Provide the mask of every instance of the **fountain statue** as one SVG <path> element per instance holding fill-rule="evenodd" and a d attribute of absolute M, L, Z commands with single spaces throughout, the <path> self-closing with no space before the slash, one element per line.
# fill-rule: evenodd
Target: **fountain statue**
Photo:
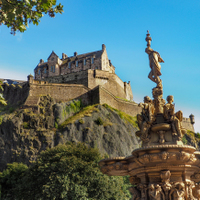
<path fill-rule="evenodd" d="M 167 103 L 163 98 L 163 91 L 162 80 L 160 79 L 161 73 L 161 67 L 160 63 L 164 62 L 159 53 L 155 51 L 151 48 L 151 43 L 152 39 L 148 31 L 146 36 L 147 46 L 145 50 L 149 57 L 149 63 L 151 70 L 148 76 L 150 80 L 156 83 L 156 87 L 152 89 L 152 93 L 153 99 L 147 96 L 144 97 L 144 103 L 137 104 L 142 108 L 142 113 L 137 115 L 139 130 L 135 133 L 140 139 L 142 143 L 142 147 L 133 151 L 131 156 L 125 157 L 110 158 L 102 160 L 99 163 L 102 173 L 112 176 L 130 176 L 129 181 L 133 186 L 129 189 L 133 196 L 131 200 L 200 200 L 200 178 L 200 152 L 196 151 L 195 147 L 183 144 L 182 139 L 187 130 L 182 125 L 183 114 L 182 111 L 175 112 L 174 98 L 171 94 L 166 97 Z"/>

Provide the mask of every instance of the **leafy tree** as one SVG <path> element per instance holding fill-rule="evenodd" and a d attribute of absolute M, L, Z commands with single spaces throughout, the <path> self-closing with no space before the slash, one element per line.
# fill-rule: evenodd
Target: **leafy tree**
<path fill-rule="evenodd" d="M 131 198 L 129 191 L 127 190 L 128 184 L 125 184 L 122 177 L 110 177 L 101 173 L 99 169 L 98 162 L 101 158 L 101 157 L 97 149 L 89 148 L 82 143 L 76 144 L 70 143 L 66 145 L 58 145 L 57 147 L 47 150 L 40 154 L 36 163 L 24 172 L 22 171 L 23 175 L 22 179 L 18 183 L 18 187 L 15 180 L 12 188 L 9 184 L 9 191 L 6 190 L 7 186 L 5 180 L 4 171 L 1 176 L 0 182 L 2 189 L 2 199 L 12 200 L 10 199 L 23 200 L 48 200 L 97 200 L 95 199 L 104 200 L 116 200 L 120 199 L 127 200 Z M 10 172 L 11 178 L 14 176 Z M 8 192 L 13 190 L 13 194 Z M 6 173 L 7 176 L 10 173 Z M 10 178 L 7 177 L 6 180 Z"/>
<path fill-rule="evenodd" d="M 56 0 L 0 0 L 0 24 L 3 24 L 10 28 L 11 28 L 11 34 L 15 34 L 16 31 L 24 32 L 28 26 L 28 24 L 32 22 L 34 25 L 38 25 L 40 21 L 40 18 L 42 18 L 43 14 L 47 14 L 51 17 L 55 17 L 55 13 L 62 13 L 63 11 L 63 6 L 60 4 L 56 5 Z"/>
<path fill-rule="evenodd" d="M 0 93 L 0 106 L 2 104 L 3 105 L 7 105 L 7 104 L 4 98 L 2 93 Z M 3 91 L 2 82 L 0 80 L 0 91 Z"/>
<path fill-rule="evenodd" d="M 12 199 L 13 194 L 17 194 L 15 195 L 18 196 L 19 191 L 22 184 L 22 180 L 24 173 L 28 168 L 25 164 L 21 163 L 13 163 L 11 164 L 7 164 L 7 169 L 0 173 L 0 178 L 1 190 L 3 193 L 3 195 L 1 191 L 1 198 L 0 199 Z"/>

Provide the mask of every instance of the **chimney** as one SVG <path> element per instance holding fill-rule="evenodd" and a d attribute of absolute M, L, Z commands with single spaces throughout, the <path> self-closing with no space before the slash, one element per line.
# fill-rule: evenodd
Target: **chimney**
<path fill-rule="evenodd" d="M 107 49 L 106 48 L 105 44 L 102 44 L 102 49 L 103 51 Z"/>
<path fill-rule="evenodd" d="M 40 64 L 44 63 L 44 60 L 42 59 L 40 59 Z"/>
<path fill-rule="evenodd" d="M 74 52 L 74 56 L 77 56 L 79 54 L 76 52 Z"/>
<path fill-rule="evenodd" d="M 64 53 L 62 53 L 62 60 L 66 59 L 68 56 Z"/>

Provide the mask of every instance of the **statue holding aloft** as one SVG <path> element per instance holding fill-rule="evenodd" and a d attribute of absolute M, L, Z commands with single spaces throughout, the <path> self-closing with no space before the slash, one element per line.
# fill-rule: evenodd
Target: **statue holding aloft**
<path fill-rule="evenodd" d="M 162 82 L 159 76 L 163 75 L 161 73 L 161 67 L 160 63 L 164 62 L 164 60 L 163 60 L 158 52 L 153 50 L 150 46 L 151 46 L 152 37 L 151 39 L 150 35 L 148 30 L 147 32 L 147 38 L 146 36 L 147 45 L 147 49 L 146 47 L 145 51 L 149 56 L 149 63 L 151 70 L 148 76 L 149 79 L 156 83 L 157 83 L 157 87 L 162 87 Z"/>
<path fill-rule="evenodd" d="M 146 146 L 158 143 L 161 144 L 167 143 L 170 144 L 182 144 L 181 139 L 186 130 L 182 126 L 181 122 L 183 117 L 182 111 L 175 112 L 175 106 L 173 103 L 173 96 L 169 95 L 167 98 L 167 104 L 163 98 L 163 89 L 162 82 L 160 78 L 161 74 L 161 67 L 160 63 L 164 62 L 159 53 L 151 48 L 151 43 L 152 39 L 148 31 L 146 36 L 147 46 L 145 50 L 149 57 L 149 63 L 151 70 L 148 76 L 148 78 L 157 84 L 155 88 L 152 89 L 153 100 L 151 100 L 149 96 L 144 98 L 144 103 L 140 103 L 139 105 L 142 109 L 142 113 L 137 116 L 139 126 L 140 130 L 135 134 L 143 141 L 143 145 Z"/>

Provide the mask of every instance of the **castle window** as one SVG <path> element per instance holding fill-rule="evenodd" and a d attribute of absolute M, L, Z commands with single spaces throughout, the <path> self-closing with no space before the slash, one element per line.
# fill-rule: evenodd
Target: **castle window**
<path fill-rule="evenodd" d="M 68 68 L 71 68 L 71 62 L 68 63 Z"/>
<path fill-rule="evenodd" d="M 40 68 L 38 71 L 38 75 L 40 75 Z"/>
<path fill-rule="evenodd" d="M 91 60 L 91 64 L 95 63 L 94 62 L 94 58 L 92 56 Z"/>
<path fill-rule="evenodd" d="M 44 70 L 45 75 L 47 72 L 46 67 Z"/>
<path fill-rule="evenodd" d="M 51 73 L 53 70 L 53 66 L 51 66 Z"/>
<path fill-rule="evenodd" d="M 86 59 L 83 60 L 84 66 L 86 65 Z"/>
<path fill-rule="evenodd" d="M 55 71 L 55 66 L 53 66 L 53 74 Z"/>
<path fill-rule="evenodd" d="M 78 61 L 76 61 L 76 67 L 78 67 Z"/>

